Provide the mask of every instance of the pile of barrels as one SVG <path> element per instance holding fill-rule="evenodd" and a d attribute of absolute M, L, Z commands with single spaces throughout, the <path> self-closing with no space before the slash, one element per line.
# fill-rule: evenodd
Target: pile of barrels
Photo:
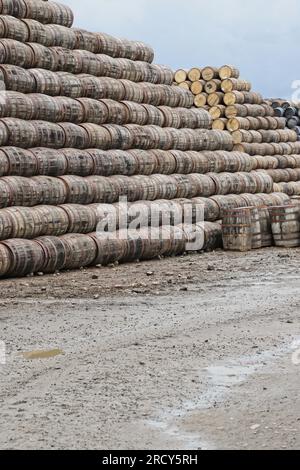
<path fill-rule="evenodd" d="M 269 207 L 264 206 L 251 206 L 226 209 L 223 214 L 222 229 L 222 236 L 224 249 L 234 251 L 248 251 L 274 245 L 278 247 L 289 248 L 300 247 L 300 208 L 299 201 L 295 204 L 287 203 L 283 205 L 273 205 Z"/>
<path fill-rule="evenodd" d="M 194 68 L 188 71 L 180 69 L 174 74 L 173 89 L 181 88 L 190 90 L 194 95 L 194 106 L 199 109 L 205 109 L 210 113 L 212 120 L 212 129 L 230 132 L 233 140 L 233 150 L 246 153 L 258 161 L 261 169 L 265 169 L 274 181 L 273 192 L 283 192 L 291 196 L 300 195 L 300 184 L 298 168 L 298 161 L 300 153 L 300 116 L 299 105 L 282 100 L 264 100 L 260 94 L 252 91 L 251 83 L 240 79 L 240 71 L 234 66 L 226 65 L 219 68 L 212 67 Z"/>
<path fill-rule="evenodd" d="M 300 154 L 300 145 L 298 141 L 298 118 L 299 110 L 286 102 L 264 100 L 261 94 L 252 91 L 251 82 L 240 79 L 240 71 L 234 66 L 226 65 L 219 68 L 212 67 L 194 68 L 188 71 L 180 69 L 175 72 L 173 85 L 175 89 L 181 88 L 190 90 L 194 95 L 194 106 L 208 111 L 212 118 L 212 129 L 227 130 L 232 134 L 235 150 L 245 152 L 251 155 L 259 155 L 266 156 L 275 155 Z M 288 118 L 288 130 L 286 127 Z"/>
<path fill-rule="evenodd" d="M 200 251 L 223 247 L 221 222 L 227 210 L 248 206 L 262 208 L 288 204 L 290 200 L 288 193 L 297 194 L 296 186 L 300 180 L 300 148 L 293 130 L 285 130 L 282 118 L 274 116 L 273 108 L 252 92 L 248 83 L 240 80 L 238 71 L 232 67 L 195 69 L 186 74 L 182 71 L 175 76 L 180 86 L 172 86 L 174 74 L 169 67 L 153 64 L 154 52 L 152 48 L 138 41 L 121 40 L 102 33 L 93 33 L 73 27 L 73 14 L 70 8 L 51 1 L 37 0 L 0 0 L 0 276 L 14 276 L 130 261 L 179 254 L 187 250 Z M 252 145 L 259 134 L 268 147 L 268 151 L 257 152 L 243 145 Z M 282 186 L 295 184 L 293 191 Z M 225 119 L 226 125 L 216 125 Z"/>
<path fill-rule="evenodd" d="M 295 131 L 298 136 L 298 140 L 300 140 L 300 103 L 296 103 L 278 99 L 272 99 L 268 101 L 273 108 L 275 116 L 281 117 L 286 119 L 286 127 Z"/>
<path fill-rule="evenodd" d="M 192 225 L 163 226 L 155 229 L 146 227 L 139 230 L 128 230 L 100 234 L 96 232 L 88 234 L 72 233 L 61 236 L 42 236 L 33 240 L 25 239 L 8 239 L 0 243 L 0 276 L 22 276 L 32 273 L 51 273 L 62 270 L 76 269 L 87 266 L 104 266 L 120 262 L 130 262 L 138 259 L 143 260 L 152 259 L 161 256 L 170 256 L 184 253 L 188 243 L 194 244 L 196 250 L 213 249 L 222 245 L 221 225 L 217 223 L 206 222 Z"/>

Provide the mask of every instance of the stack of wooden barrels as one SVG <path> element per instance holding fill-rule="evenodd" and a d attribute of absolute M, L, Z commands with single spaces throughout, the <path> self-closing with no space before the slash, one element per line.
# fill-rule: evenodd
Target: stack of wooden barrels
<path fill-rule="evenodd" d="M 287 102 L 264 100 L 261 94 L 253 91 L 250 81 L 240 79 L 240 71 L 234 66 L 226 65 L 219 68 L 214 67 L 194 68 L 188 71 L 180 69 L 175 72 L 173 85 L 179 85 L 173 88 L 181 88 L 190 90 L 194 95 L 194 106 L 208 110 L 212 118 L 212 129 L 227 130 L 232 134 L 236 150 L 243 151 L 251 155 L 282 155 L 286 153 L 300 153 L 300 147 L 297 142 L 298 138 L 294 130 L 299 124 L 298 118 L 299 110 Z M 288 128 L 286 129 L 286 118 L 290 118 Z"/>
<path fill-rule="evenodd" d="M 298 140 L 300 140 L 300 103 L 291 102 L 283 100 L 277 99 L 270 99 L 272 100 L 267 100 L 274 110 L 275 116 L 282 117 L 286 119 L 286 127 L 295 131 L 298 136 Z"/>
<path fill-rule="evenodd" d="M 300 204 L 286 204 L 267 206 L 251 206 L 226 209 L 223 216 L 222 227 L 222 236 L 224 249 L 234 251 L 246 251 L 274 245 L 279 247 L 292 248 L 300 246 Z"/>
<path fill-rule="evenodd" d="M 246 153 L 259 161 L 260 168 L 264 168 L 274 181 L 273 191 L 283 191 L 291 196 L 300 194 L 299 160 L 300 148 L 300 130 L 299 105 L 283 100 L 264 100 L 260 94 L 252 91 L 251 83 L 240 79 L 239 70 L 233 66 L 226 65 L 220 68 L 211 67 L 193 68 L 188 71 L 180 69 L 174 75 L 175 88 L 189 89 L 194 95 L 194 107 L 206 109 L 212 117 L 212 129 L 225 130 L 231 133 L 234 144 L 233 150 Z"/>
<path fill-rule="evenodd" d="M 188 243 L 195 252 L 222 246 L 221 220 L 226 209 L 239 207 L 281 205 L 290 201 L 289 196 L 281 192 L 274 194 L 274 180 L 281 184 L 287 176 L 299 180 L 300 157 L 277 153 L 262 157 L 235 146 L 236 138 L 230 131 L 212 127 L 212 110 L 194 107 L 194 94 L 182 86 L 172 87 L 173 71 L 167 67 L 153 64 L 154 53 L 152 48 L 138 41 L 121 40 L 102 33 L 91 33 L 82 29 L 72 28 L 73 14 L 69 8 L 51 1 L 37 0 L 0 0 L 0 276 L 12 276 L 128 261 L 183 253 Z M 201 71 L 197 86 L 205 76 L 209 92 L 215 85 L 218 98 L 219 75 L 222 79 L 221 86 L 239 100 L 251 94 L 237 90 L 242 86 L 233 67 L 224 67 L 222 72 L 211 70 Z M 192 214 L 187 221 L 182 215 L 187 207 Z M 240 108 L 235 108 L 237 121 L 242 120 Z M 132 225 L 137 217 L 139 230 L 133 230 Z M 274 132 L 267 137 L 273 140 Z"/>

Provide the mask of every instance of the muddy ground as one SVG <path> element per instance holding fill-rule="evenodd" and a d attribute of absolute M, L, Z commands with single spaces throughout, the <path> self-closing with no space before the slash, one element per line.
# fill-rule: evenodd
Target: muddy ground
<path fill-rule="evenodd" d="M 300 331 L 299 312 L 300 302 L 299 249 L 289 250 L 267 249 L 247 254 L 215 252 L 107 268 L 96 268 L 50 276 L 1 281 L 0 322 L 0 338 L 6 345 L 6 357 L 0 355 L 0 449 L 291 449 L 300 449 Z M 22 354 L 37 350 L 53 351 L 56 356 L 39 358 Z"/>

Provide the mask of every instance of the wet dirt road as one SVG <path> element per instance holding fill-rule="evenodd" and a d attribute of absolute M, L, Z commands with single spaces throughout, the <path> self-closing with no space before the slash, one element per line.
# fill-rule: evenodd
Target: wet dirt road
<path fill-rule="evenodd" d="M 243 254 L 217 252 L 107 268 L 97 268 L 51 276 L 1 281 L 0 324 L 0 345 L 5 343 L 6 357 L 0 356 L 0 449 L 290 449 L 300 449 L 300 332 L 299 311 L 300 301 L 299 250 L 280 250 L 272 249 Z M 35 350 L 48 351 L 43 358 L 22 355 Z"/>

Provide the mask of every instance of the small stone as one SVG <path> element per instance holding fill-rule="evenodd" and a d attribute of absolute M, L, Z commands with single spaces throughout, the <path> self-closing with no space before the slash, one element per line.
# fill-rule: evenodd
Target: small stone
<path fill-rule="evenodd" d="M 148 276 L 153 276 L 154 274 L 154 272 L 153 271 L 149 271 L 145 274 Z"/>
<path fill-rule="evenodd" d="M 39 272 L 38 271 L 37 276 L 44 276 L 44 273 L 43 272 Z"/>
<path fill-rule="evenodd" d="M 212 265 L 208 265 L 207 267 L 207 271 L 215 271 L 216 268 Z"/>
<path fill-rule="evenodd" d="M 254 431 L 255 431 L 260 428 L 260 425 L 258 424 L 254 424 L 256 425 L 253 425 L 249 428 Z"/>
<path fill-rule="evenodd" d="M 96 300 L 100 298 L 100 296 L 101 295 L 98 294 L 94 295 L 93 299 L 94 298 Z"/>

